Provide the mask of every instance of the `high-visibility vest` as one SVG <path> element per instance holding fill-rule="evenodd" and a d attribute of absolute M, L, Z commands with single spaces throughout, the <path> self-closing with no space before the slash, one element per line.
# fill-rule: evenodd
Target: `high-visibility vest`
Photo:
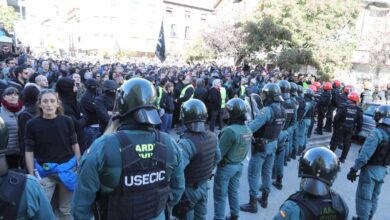
<path fill-rule="evenodd" d="M 226 92 L 226 89 L 224 87 L 220 87 L 221 101 L 221 108 L 225 108 L 226 100 L 226 94 L 227 96 Z"/>
<path fill-rule="evenodd" d="M 184 97 L 187 90 L 187 89 L 191 87 L 193 90 L 192 94 L 190 98 L 190 99 L 193 98 L 194 92 L 194 88 L 192 84 L 191 83 L 189 84 L 182 89 L 180 94 L 180 98 L 183 98 Z"/>
<path fill-rule="evenodd" d="M 241 87 L 240 96 L 244 96 L 245 95 L 245 91 L 247 86 L 245 85 L 241 85 Z"/>
<path fill-rule="evenodd" d="M 160 102 L 162 97 L 163 89 L 162 87 L 158 86 L 158 88 L 157 88 L 159 93 L 156 102 L 157 100 L 157 109 L 160 109 Z"/>

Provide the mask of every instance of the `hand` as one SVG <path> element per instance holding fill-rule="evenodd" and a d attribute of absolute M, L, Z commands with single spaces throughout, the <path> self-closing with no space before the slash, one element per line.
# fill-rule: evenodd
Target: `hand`
<path fill-rule="evenodd" d="M 347 179 L 351 181 L 352 182 L 356 181 L 357 177 L 357 171 L 352 168 L 351 168 L 348 174 L 347 175 Z"/>

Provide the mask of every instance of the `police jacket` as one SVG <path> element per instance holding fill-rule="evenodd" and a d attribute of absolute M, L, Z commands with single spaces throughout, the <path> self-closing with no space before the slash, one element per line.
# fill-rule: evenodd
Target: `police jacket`
<path fill-rule="evenodd" d="M 170 208 L 177 204 L 184 190 L 184 176 L 181 151 L 173 138 L 164 132 L 157 132 L 149 126 L 135 124 L 129 120 L 121 124 L 118 130 L 122 132 L 128 142 L 121 141 L 117 133 L 102 136 L 94 142 L 81 160 L 78 172 L 79 176 L 72 205 L 72 211 L 75 219 L 91 219 L 92 215 L 91 205 L 98 200 L 110 218 L 115 219 L 165 219 L 163 208 L 168 204 Z M 171 199 L 167 199 L 167 195 L 171 195 Z M 122 146 L 124 142 L 127 146 Z"/>
<path fill-rule="evenodd" d="M 317 107 L 319 107 L 319 109 L 328 109 L 326 108 L 330 105 L 331 101 L 331 97 L 332 99 L 330 91 L 322 91 L 319 96 L 318 102 L 317 103 Z"/>
<path fill-rule="evenodd" d="M 110 95 L 107 93 L 103 93 L 102 95 L 95 98 L 96 113 L 99 121 L 100 132 L 104 132 L 111 116 L 109 115 L 109 111 L 112 111 L 114 106 L 115 98 L 115 97 Z"/>
<path fill-rule="evenodd" d="M 334 127 L 336 128 L 341 126 L 342 127 L 346 129 L 348 129 L 352 131 L 356 130 L 357 133 L 361 131 L 362 126 L 363 122 L 363 112 L 361 108 L 354 103 L 350 101 L 348 101 L 346 106 L 338 110 L 334 118 Z"/>
<path fill-rule="evenodd" d="M 331 104 L 333 107 L 337 107 L 337 103 L 338 97 L 340 94 L 340 90 L 339 88 L 336 88 L 332 89 L 331 93 L 332 95 Z"/>
<path fill-rule="evenodd" d="M 341 108 L 345 106 L 347 103 L 348 98 L 347 100 L 347 95 L 346 93 L 342 93 L 340 94 L 339 95 L 337 99 L 337 108 Z"/>

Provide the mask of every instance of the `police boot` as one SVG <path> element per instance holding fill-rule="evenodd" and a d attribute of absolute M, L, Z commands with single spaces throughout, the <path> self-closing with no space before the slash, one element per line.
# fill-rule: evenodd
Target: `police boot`
<path fill-rule="evenodd" d="M 284 177 L 280 176 L 277 176 L 276 179 L 277 180 L 273 182 L 272 185 L 275 186 L 276 189 L 281 190 L 282 190 L 283 185 L 282 184 L 282 178 Z"/>
<path fill-rule="evenodd" d="M 297 153 L 295 149 L 293 151 L 292 150 L 291 159 L 295 160 L 296 159 L 296 155 Z"/>
<path fill-rule="evenodd" d="M 229 217 L 224 218 L 227 220 L 238 220 L 238 216 L 231 216 Z"/>
<path fill-rule="evenodd" d="M 259 204 L 260 202 L 261 207 L 266 208 L 267 208 L 268 204 L 268 197 L 269 193 L 265 191 L 264 192 L 263 190 L 262 195 L 258 200 Z"/>
<path fill-rule="evenodd" d="M 250 199 L 248 204 L 244 204 L 240 205 L 240 210 L 245 212 L 256 213 L 257 213 L 258 209 L 257 204 L 256 197 L 250 195 Z"/>

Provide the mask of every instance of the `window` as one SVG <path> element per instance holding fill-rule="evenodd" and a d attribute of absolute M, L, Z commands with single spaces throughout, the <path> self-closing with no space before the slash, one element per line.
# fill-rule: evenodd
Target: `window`
<path fill-rule="evenodd" d="M 190 37 L 190 28 L 191 27 L 187 26 L 185 28 L 185 37 L 184 35 L 185 39 L 189 39 Z"/>
<path fill-rule="evenodd" d="M 173 12 L 172 8 L 167 7 L 166 10 L 166 15 L 168 16 L 172 16 Z"/>
<path fill-rule="evenodd" d="M 191 12 L 186 10 L 184 15 L 185 19 L 190 19 L 191 15 Z"/>
<path fill-rule="evenodd" d="M 201 14 L 201 21 L 204 22 L 207 20 L 207 15 L 205 14 Z"/>
<path fill-rule="evenodd" d="M 176 37 L 176 25 L 175 24 L 171 24 L 171 37 Z"/>

